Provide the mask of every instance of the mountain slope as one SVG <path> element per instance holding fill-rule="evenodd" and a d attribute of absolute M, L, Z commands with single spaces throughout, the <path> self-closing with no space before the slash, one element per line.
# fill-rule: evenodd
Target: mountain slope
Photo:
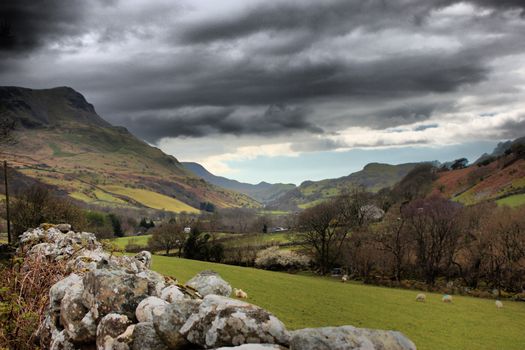
<path fill-rule="evenodd" d="M 468 205 L 486 201 L 495 200 L 504 204 L 517 205 L 525 202 L 525 137 L 499 144 L 491 154 L 467 168 L 440 172 L 434 186 L 434 191 L 461 203 Z"/>
<path fill-rule="evenodd" d="M 298 187 L 285 194 L 280 198 L 268 204 L 268 208 L 283 210 L 295 210 L 299 208 L 307 208 L 331 197 L 336 196 L 344 191 L 360 186 L 364 187 L 368 191 L 375 192 L 385 187 L 391 187 L 399 181 L 411 170 L 418 164 L 416 163 L 410 163 L 395 165 L 376 163 L 369 163 L 362 170 L 340 178 L 334 179 L 327 179 L 319 181 L 305 181 Z"/>
<path fill-rule="evenodd" d="M 256 185 L 241 182 L 212 174 L 200 164 L 192 162 L 181 162 L 182 166 L 189 171 L 208 182 L 218 186 L 236 191 L 247 195 L 262 203 L 270 202 L 276 200 L 289 191 L 297 187 L 293 184 L 281 184 L 283 183 L 272 184 L 265 182 L 261 182 Z"/>
<path fill-rule="evenodd" d="M 249 197 L 208 183 L 190 173 L 174 158 L 136 138 L 124 128 L 113 126 L 98 116 L 93 106 L 87 102 L 81 94 L 68 87 L 39 90 L 14 87 L 0 87 L 0 119 L 4 134 L 0 156 L 6 159 L 25 175 L 36 178 L 45 183 L 65 189 L 71 197 L 86 203 L 112 207 L 148 207 L 170 211 L 197 211 L 202 203 L 209 202 L 218 207 L 258 207 L 258 203 Z M 151 205 L 159 201 L 163 204 Z"/>

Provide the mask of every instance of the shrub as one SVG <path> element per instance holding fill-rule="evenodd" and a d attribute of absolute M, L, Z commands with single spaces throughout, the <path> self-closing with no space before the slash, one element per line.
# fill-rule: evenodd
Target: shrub
<path fill-rule="evenodd" d="M 138 243 L 138 239 L 134 238 L 130 238 L 128 242 L 125 247 L 125 251 L 128 252 L 133 253 L 137 253 L 146 249 L 148 248 Z"/>
<path fill-rule="evenodd" d="M 31 227 L 36 227 L 42 223 L 46 222 L 55 223 L 70 223 L 75 229 L 80 230 L 84 228 L 86 224 L 86 219 L 81 209 L 77 207 L 68 199 L 55 196 L 48 188 L 38 185 L 34 185 L 28 189 L 19 193 L 13 201 L 12 214 L 11 218 L 13 227 L 14 234 L 18 235 L 22 233 L 27 229 Z"/>
<path fill-rule="evenodd" d="M 42 257 L 38 257 L 25 260 L 19 257 L 11 260 L 8 266 L 0 267 L 0 349 L 35 349 L 37 327 L 43 321 L 44 313 L 48 303 L 49 293 L 51 286 L 64 277 L 66 268 L 64 262 L 51 262 Z M 40 344 L 45 349 L 47 344 Z"/>
<path fill-rule="evenodd" d="M 299 254 L 289 250 L 281 250 L 276 246 L 270 247 L 259 252 L 255 260 L 255 265 L 262 268 L 272 270 L 280 270 L 299 269 L 308 267 L 310 260 L 308 257 Z"/>

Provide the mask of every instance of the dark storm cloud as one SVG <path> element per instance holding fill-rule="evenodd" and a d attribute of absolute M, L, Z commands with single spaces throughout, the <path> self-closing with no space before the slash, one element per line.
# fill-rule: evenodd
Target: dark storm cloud
<path fill-rule="evenodd" d="M 313 133 L 323 133 L 322 129 L 312 124 L 306 120 L 307 111 L 301 108 L 294 108 L 282 105 L 271 105 L 262 113 L 252 114 L 231 108 L 216 108 L 210 107 L 186 109 L 166 113 L 166 116 L 161 117 L 145 114 L 136 116 L 130 126 L 131 130 L 148 141 L 154 142 L 164 137 L 175 137 L 179 136 L 198 137 L 210 134 L 223 134 L 244 135 L 248 134 L 279 135 L 299 130 L 306 130 Z"/>
<path fill-rule="evenodd" d="M 411 16 L 422 16 L 429 10 L 430 6 L 418 4 L 418 1 L 412 1 L 407 4 L 401 5 L 396 1 L 385 1 L 381 0 L 359 1 L 337 0 L 339 1 L 292 2 L 288 3 L 278 2 L 267 2 L 258 6 L 254 6 L 234 17 L 215 19 L 205 23 L 198 23 L 190 26 L 182 33 L 182 37 L 186 43 L 207 42 L 218 40 L 233 39 L 265 31 L 289 31 L 293 32 L 304 31 L 316 36 L 323 33 L 338 34 L 343 34 L 354 28 L 365 26 L 375 29 L 396 23 L 398 25 L 405 20 L 400 11 L 411 7 Z"/>
<path fill-rule="evenodd" d="M 510 120 L 503 124 L 499 129 L 502 133 L 500 138 L 513 139 L 519 138 L 525 136 L 525 114 L 520 116 L 515 120 Z"/>
<path fill-rule="evenodd" d="M 401 58 L 387 58 L 371 62 L 347 62 L 339 61 L 315 63 L 308 63 L 291 67 L 286 66 L 271 68 L 255 65 L 250 60 L 218 67 L 214 70 L 211 62 L 202 61 L 199 65 L 208 70 L 203 75 L 201 70 L 194 70 L 195 74 L 189 73 L 186 65 L 167 67 L 160 72 L 167 77 L 173 77 L 175 83 L 166 85 L 157 80 L 155 72 L 132 73 L 116 69 L 118 75 L 115 80 L 124 80 L 119 84 L 130 88 L 115 92 L 111 108 L 128 111 L 179 108 L 185 106 L 235 106 L 239 105 L 264 106 L 281 103 L 295 104 L 307 101 L 341 98 L 352 100 L 372 100 L 389 99 L 431 93 L 441 93 L 452 92 L 465 85 L 478 83 L 486 78 L 488 70 L 475 54 L 462 53 L 438 57 L 429 55 L 409 56 Z M 408 107 L 384 112 L 384 117 L 392 119 L 404 116 L 408 119 L 415 119 L 430 116 L 430 111 L 422 109 L 414 110 Z M 128 80 L 140 74 L 143 78 L 138 86 L 134 86 Z M 176 81 L 184 76 L 184 84 L 179 85 Z M 200 59 L 195 57 L 192 64 Z M 431 59 L 432 65 L 427 64 Z"/>
<path fill-rule="evenodd" d="M 495 63 L 506 56 L 524 54 L 525 48 L 520 44 L 525 32 L 524 21 L 509 20 L 507 10 L 524 10 L 524 0 L 475 0 L 463 1 L 441 0 L 399 0 L 265 1 L 239 2 L 228 11 L 208 14 L 208 6 L 200 6 L 201 16 L 191 17 L 192 2 L 153 1 L 149 2 L 103 1 L 18 0 L 1 2 L 0 8 L 0 66 L 0 80 L 11 70 L 11 81 L 46 83 L 53 85 L 69 85 L 84 92 L 105 118 L 123 125 L 153 143 L 164 137 L 200 137 L 213 134 L 252 135 L 290 135 L 301 132 L 313 134 L 329 133 L 351 126 L 366 126 L 373 129 L 390 128 L 428 120 L 443 112 L 452 113 L 458 108 L 456 102 L 471 88 L 485 85 L 494 75 Z M 513 102 L 520 91 L 517 87 L 485 98 L 477 103 L 487 103 L 485 110 L 489 110 L 495 99 Z M 454 4 L 461 7 L 469 2 L 477 8 L 450 15 L 436 13 Z M 340 148 L 340 144 L 322 140 L 309 146 L 324 149 Z M 46 58 L 46 69 L 38 66 L 39 61 L 16 59 L 39 54 Z M 480 7 L 492 10 L 488 16 L 477 17 Z M 340 110 L 323 109 L 336 104 Z"/>
<path fill-rule="evenodd" d="M 181 35 L 184 41 L 191 44 L 199 43 L 206 43 L 218 40 L 230 40 L 262 32 L 307 32 L 313 37 L 328 35 L 343 35 L 354 29 L 361 28 L 374 31 L 385 28 L 422 25 L 430 11 L 461 3 L 470 3 L 477 6 L 500 10 L 517 9 L 525 9 L 525 2 L 521 0 L 429 0 L 392 1 L 376 0 L 362 1 L 334 0 L 332 1 L 317 1 L 312 3 L 290 2 L 292 3 L 270 2 L 252 7 L 236 16 L 225 18 L 214 19 L 204 23 L 198 23 L 188 27 Z"/>
<path fill-rule="evenodd" d="M 81 30 L 77 25 L 81 19 L 87 2 L 79 0 L 70 0 L 66 1 L 58 0 L 6 0 L 0 2 L 0 50 L 12 52 L 27 52 L 42 46 L 47 42 L 52 41 L 59 40 L 64 37 L 80 34 Z"/>

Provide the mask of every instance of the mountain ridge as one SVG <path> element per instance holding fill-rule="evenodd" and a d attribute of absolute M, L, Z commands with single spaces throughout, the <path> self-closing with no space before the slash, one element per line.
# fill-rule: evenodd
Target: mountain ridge
<path fill-rule="evenodd" d="M 296 188 L 289 191 L 279 198 L 267 204 L 268 209 L 283 210 L 296 210 L 310 207 L 350 189 L 358 187 L 362 187 L 366 190 L 376 192 L 383 188 L 392 186 L 403 178 L 409 171 L 415 167 L 418 163 L 406 163 L 394 165 L 382 163 L 373 162 L 364 166 L 362 170 L 337 178 L 314 181 L 308 180 L 303 182 Z"/>
<path fill-rule="evenodd" d="M 262 181 L 257 184 L 252 184 L 246 183 L 220 176 L 215 175 L 208 171 L 205 167 L 198 163 L 194 162 L 181 162 L 181 163 L 185 169 L 190 171 L 200 178 L 202 178 L 206 181 L 221 187 L 233 190 L 245 194 L 262 203 L 266 203 L 278 199 L 288 191 L 296 187 L 294 184 L 285 184 L 281 183 L 273 184 L 263 181 Z"/>
<path fill-rule="evenodd" d="M 25 175 L 41 179 L 45 184 L 62 186 L 72 198 L 88 203 L 105 206 L 136 207 L 137 203 L 154 209 L 170 211 L 198 211 L 202 204 L 211 203 L 218 208 L 237 207 L 259 207 L 258 203 L 247 196 L 209 184 L 185 170 L 175 157 L 168 155 L 134 136 L 126 128 L 112 125 L 97 114 L 94 107 L 79 93 L 68 87 L 45 89 L 32 89 L 16 87 L 0 87 L 0 123 L 3 127 L 2 135 L 7 133 L 9 137 L 3 137 L 2 155 Z"/>

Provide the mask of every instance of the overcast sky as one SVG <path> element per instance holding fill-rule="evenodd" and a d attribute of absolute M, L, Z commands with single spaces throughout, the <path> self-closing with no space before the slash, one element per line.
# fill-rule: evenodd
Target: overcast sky
<path fill-rule="evenodd" d="M 342 176 L 357 170 L 367 163 L 377 161 L 394 163 L 437 159 L 443 161 L 466 155 L 471 161 L 494 146 L 497 141 L 525 136 L 525 0 L 355 0 L 309 1 L 187 0 L 183 1 L 121 0 L 3 0 L 0 5 L 0 84 L 39 88 L 69 85 L 82 93 L 105 119 L 127 128 L 141 138 L 183 161 L 197 161 L 214 173 L 245 181 L 293 182 Z"/>

